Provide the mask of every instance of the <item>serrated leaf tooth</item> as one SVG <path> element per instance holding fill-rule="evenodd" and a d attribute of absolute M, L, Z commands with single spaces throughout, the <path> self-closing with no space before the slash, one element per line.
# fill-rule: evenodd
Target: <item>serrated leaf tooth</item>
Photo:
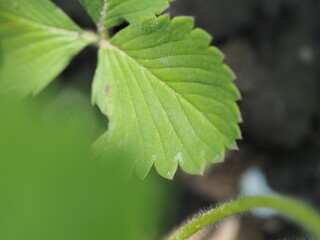
<path fill-rule="evenodd" d="M 241 93 L 234 83 L 230 83 L 229 86 L 230 90 L 232 91 L 234 95 L 234 99 L 232 99 L 234 102 L 235 100 L 238 101 L 242 99 Z"/>
<path fill-rule="evenodd" d="M 195 159 L 188 159 L 189 161 L 189 164 L 187 164 L 188 161 L 182 162 L 179 164 L 182 169 L 186 172 L 190 174 L 201 175 L 204 173 L 205 166 L 206 160 L 202 157 L 199 155 L 197 160 L 196 158 L 197 164 L 194 163 L 195 161 Z M 193 164 L 193 166 L 190 166 L 190 163 L 192 160 Z"/>
<path fill-rule="evenodd" d="M 235 74 L 231 68 L 225 64 L 223 64 L 222 67 L 225 72 L 229 77 L 230 82 L 231 81 L 234 81 L 236 79 L 236 75 Z"/>
<path fill-rule="evenodd" d="M 136 162 L 136 168 L 135 166 L 137 176 L 141 179 L 143 179 L 147 176 L 155 162 L 157 158 L 157 156 L 155 155 L 153 155 L 151 161 L 145 161 L 147 162 L 142 161 L 140 162 Z"/>
<path fill-rule="evenodd" d="M 225 54 L 220 50 L 216 47 L 214 46 L 209 46 L 207 50 L 209 52 L 213 55 L 219 57 L 220 63 L 225 59 Z"/>
<path fill-rule="evenodd" d="M 225 150 L 222 150 L 221 152 L 214 156 L 214 159 L 213 157 L 212 162 L 217 162 L 215 163 L 222 162 L 223 162 L 225 157 Z"/>
<path fill-rule="evenodd" d="M 239 150 L 239 148 L 236 142 L 237 141 L 230 141 L 226 144 L 226 148 L 230 150 Z"/>
<path fill-rule="evenodd" d="M 200 39 L 202 40 L 202 44 L 204 48 L 208 48 L 209 47 L 211 42 L 213 38 L 212 35 L 211 35 L 207 32 L 200 28 L 197 28 L 193 30 L 190 33 L 191 37 L 195 39 Z"/>
<path fill-rule="evenodd" d="M 164 167 L 163 163 L 160 159 L 159 160 L 155 162 L 155 167 L 157 171 L 161 176 L 170 180 L 172 180 L 173 179 L 178 167 L 178 163 L 174 163 L 169 165 L 166 164 Z M 168 159 L 163 159 L 162 161 L 168 161 Z"/>
<path fill-rule="evenodd" d="M 236 108 L 235 110 L 237 117 L 237 123 L 242 123 L 243 121 L 242 115 L 239 108 Z"/>
<path fill-rule="evenodd" d="M 171 21 L 171 28 L 177 29 L 177 28 L 185 30 L 183 31 L 185 32 L 191 32 L 194 27 L 194 18 L 189 16 L 180 16 L 173 18 Z"/>

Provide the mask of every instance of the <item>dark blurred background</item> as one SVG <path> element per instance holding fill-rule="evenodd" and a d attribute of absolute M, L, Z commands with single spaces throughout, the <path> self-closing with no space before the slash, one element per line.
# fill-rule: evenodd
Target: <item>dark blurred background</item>
<path fill-rule="evenodd" d="M 240 192 L 239 182 L 245 172 L 253 167 L 259 170 L 270 186 L 275 191 L 298 197 L 320 209 L 320 60 L 320 0 L 176 0 L 169 11 L 171 15 L 187 15 L 195 17 L 196 26 L 203 28 L 213 35 L 213 44 L 218 46 L 226 55 L 226 61 L 237 75 L 236 85 L 240 88 L 243 98 L 240 105 L 244 121 L 242 127 L 244 139 L 239 144 L 240 152 L 228 152 L 225 163 L 215 165 L 210 168 L 204 177 L 190 176 L 179 173 L 174 183 L 177 191 L 168 214 L 168 229 L 199 210 L 221 201 L 239 196 Z M 227 231 L 235 230 L 235 235 L 227 239 L 281 239 L 304 235 L 300 228 L 278 217 L 264 217 L 248 214 L 240 220 L 234 219 Z M 80 92 L 89 99 L 90 87 L 96 64 L 96 49 L 89 47 L 80 54 L 69 67 L 51 87 L 65 85 Z M 77 1 L 53 0 L 61 7 L 81 26 L 93 30 L 95 26 Z M 211 228 L 193 239 L 215 239 L 215 228 Z M 98 123 L 103 122 L 102 116 Z M 94 114 L 99 115 L 98 110 Z"/>

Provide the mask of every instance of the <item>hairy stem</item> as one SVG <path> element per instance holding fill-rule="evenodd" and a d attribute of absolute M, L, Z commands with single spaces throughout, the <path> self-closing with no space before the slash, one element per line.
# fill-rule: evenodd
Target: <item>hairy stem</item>
<path fill-rule="evenodd" d="M 211 224 L 230 216 L 256 208 L 268 208 L 273 209 L 299 224 L 316 237 L 320 237 L 320 217 L 316 210 L 299 201 L 295 200 L 291 198 L 278 195 L 274 195 L 272 196 L 260 196 L 243 198 L 229 202 L 196 217 L 185 224 L 172 233 L 166 240 L 183 240 L 187 239 L 200 230 Z"/>
<path fill-rule="evenodd" d="M 105 23 L 106 16 L 108 8 L 108 4 L 107 0 L 104 0 L 103 3 L 103 8 L 101 9 L 99 23 L 98 21 L 97 28 L 98 32 L 101 39 L 102 41 L 104 38 L 106 33 L 106 29 L 104 25 Z"/>

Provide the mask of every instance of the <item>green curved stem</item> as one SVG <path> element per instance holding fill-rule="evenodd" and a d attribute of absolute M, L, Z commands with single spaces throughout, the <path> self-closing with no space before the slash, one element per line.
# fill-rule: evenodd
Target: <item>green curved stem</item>
<path fill-rule="evenodd" d="M 183 240 L 187 239 L 200 230 L 213 223 L 230 216 L 256 208 L 268 208 L 273 209 L 299 224 L 316 237 L 320 237 L 320 216 L 316 210 L 301 202 L 291 198 L 278 195 L 274 195 L 272 196 L 263 196 L 247 197 L 232 201 L 224 204 L 201 215 L 191 220 L 172 233 L 166 240 Z"/>

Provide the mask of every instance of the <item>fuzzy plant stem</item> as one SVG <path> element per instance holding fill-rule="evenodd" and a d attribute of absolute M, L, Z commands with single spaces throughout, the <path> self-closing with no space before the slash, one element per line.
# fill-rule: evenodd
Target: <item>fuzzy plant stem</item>
<path fill-rule="evenodd" d="M 100 40 L 103 40 L 109 37 L 109 36 L 104 24 L 105 24 L 106 16 L 108 8 L 108 0 L 103 0 L 103 6 L 100 12 L 100 18 L 98 23 L 97 26 L 98 33 L 100 37 Z"/>
<path fill-rule="evenodd" d="M 203 214 L 200 215 L 189 221 L 173 232 L 166 240 L 183 240 L 187 239 L 200 230 L 217 221 L 255 208 L 266 208 L 275 210 L 286 217 L 299 224 L 316 237 L 320 238 L 320 216 L 316 210 L 301 202 L 291 198 L 278 195 L 273 195 L 271 196 L 259 196 L 242 198 L 224 204 Z"/>

